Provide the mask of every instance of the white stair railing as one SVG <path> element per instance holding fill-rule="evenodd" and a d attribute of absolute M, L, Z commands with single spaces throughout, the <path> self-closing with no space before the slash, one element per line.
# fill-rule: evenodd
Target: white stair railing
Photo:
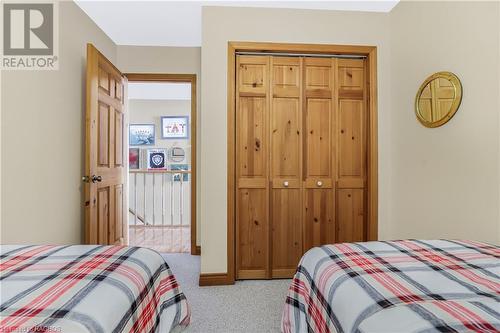
<path fill-rule="evenodd" d="M 131 216 L 129 220 L 130 232 L 135 232 L 135 235 L 130 235 L 131 245 L 146 246 L 147 238 L 152 237 L 156 243 L 163 243 L 163 241 L 159 241 L 154 233 L 161 233 L 161 239 L 163 240 L 163 230 L 177 228 L 182 228 L 189 227 L 190 221 L 189 201 L 190 187 L 190 171 L 186 170 L 160 170 L 156 171 L 144 170 L 129 170 L 129 182 L 130 186 L 129 195 L 129 209 Z M 132 242 L 137 243 L 141 243 L 137 236 L 138 231 L 142 234 L 143 244 L 133 244 Z M 171 244 L 176 243 L 180 243 L 172 240 Z M 187 174 L 187 181 L 183 180 Z M 148 233 L 153 236 L 146 236 Z M 188 202 L 187 206 L 184 202 Z M 182 231 L 178 234 L 182 235 Z"/>

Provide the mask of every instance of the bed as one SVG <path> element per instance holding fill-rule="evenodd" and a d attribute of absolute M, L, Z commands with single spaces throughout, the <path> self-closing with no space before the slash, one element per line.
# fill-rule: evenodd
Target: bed
<path fill-rule="evenodd" d="M 281 324 L 282 332 L 460 332 L 500 332 L 500 247 L 471 241 L 435 240 L 401 240 L 396 241 L 335 244 L 310 249 L 301 259 L 287 296 Z"/>
<path fill-rule="evenodd" d="M 167 264 L 159 254 L 151 250 L 137 247 L 84 245 L 62 246 L 46 245 L 24 246 L 2 245 L 0 251 L 0 332 L 94 332 L 98 333 L 121 332 L 161 332 L 182 331 L 190 322 L 190 312 L 186 299 Z"/>

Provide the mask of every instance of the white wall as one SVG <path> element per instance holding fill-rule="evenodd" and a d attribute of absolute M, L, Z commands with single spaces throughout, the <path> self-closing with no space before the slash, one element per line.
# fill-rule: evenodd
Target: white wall
<path fill-rule="evenodd" d="M 82 181 L 84 158 L 84 115 L 86 48 L 86 43 L 91 42 L 111 60 L 116 60 L 115 44 L 72 2 L 61 2 L 59 9 L 59 51 L 59 71 L 2 71 L 1 84 L 1 146 L 2 210 L 1 243 L 81 243 L 83 234 Z"/>
<path fill-rule="evenodd" d="M 124 73 L 153 73 L 182 74 L 197 74 L 197 80 L 197 167 L 197 201 L 196 205 L 197 217 L 197 245 L 201 245 L 201 183 L 200 179 L 203 166 L 201 159 L 202 142 L 201 137 L 201 127 L 200 123 L 204 121 L 201 109 L 201 47 L 165 47 L 143 46 L 117 46 L 117 67 Z"/>
<path fill-rule="evenodd" d="M 226 81 L 227 71 L 227 41 L 285 42 L 366 45 L 378 46 L 379 96 L 379 120 L 380 210 L 380 234 L 383 239 L 390 233 L 385 222 L 389 219 L 390 177 L 391 171 L 390 130 L 390 36 L 388 14 L 380 13 L 346 12 L 301 10 L 247 8 L 205 7 L 203 11 L 202 32 L 202 99 L 201 108 L 206 116 L 201 121 L 201 139 L 203 143 L 201 155 L 202 170 L 201 177 L 201 216 L 202 246 L 201 271 L 205 273 L 218 273 L 227 271 L 226 247 L 227 201 L 227 151 L 226 147 L 227 117 Z"/>
<path fill-rule="evenodd" d="M 380 222 L 388 224 L 389 238 L 467 238 L 500 243 L 499 195 L 500 171 L 499 158 L 499 122 L 500 20 L 499 2 L 405 2 L 400 3 L 391 13 L 392 103 L 392 135 L 393 163 L 391 208 L 393 218 Z M 461 107 L 449 123 L 440 128 L 430 129 L 423 127 L 415 118 L 413 105 L 416 91 L 425 78 L 434 72 L 444 70 L 453 71 L 463 83 L 463 98 Z"/>

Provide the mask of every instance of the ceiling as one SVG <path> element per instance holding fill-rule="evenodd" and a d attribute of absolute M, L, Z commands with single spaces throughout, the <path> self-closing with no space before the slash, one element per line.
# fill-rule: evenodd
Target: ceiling
<path fill-rule="evenodd" d="M 169 83 L 165 82 L 161 83 L 149 82 L 129 82 L 127 86 L 127 96 L 129 100 L 191 100 L 191 83 Z"/>
<path fill-rule="evenodd" d="M 201 19 L 203 6 L 259 7 L 330 10 L 339 10 L 389 12 L 399 2 L 398 0 L 384 1 L 373 0 L 369 1 L 358 1 L 354 0 L 348 1 L 265 1 L 261 0 L 245 1 L 140 1 L 99 1 L 77 0 L 75 1 L 100 28 L 118 45 L 176 46 L 201 46 Z"/>

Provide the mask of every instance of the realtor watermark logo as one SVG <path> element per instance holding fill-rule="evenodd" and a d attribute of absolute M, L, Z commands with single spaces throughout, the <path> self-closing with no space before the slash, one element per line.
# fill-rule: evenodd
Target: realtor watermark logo
<path fill-rule="evenodd" d="M 58 70 L 58 2 L 36 2 L 32 3 L 16 2 L 2 2 L 2 11 L 1 16 L 3 20 L 2 29 L 2 48 L 0 68 L 6 70 Z"/>

